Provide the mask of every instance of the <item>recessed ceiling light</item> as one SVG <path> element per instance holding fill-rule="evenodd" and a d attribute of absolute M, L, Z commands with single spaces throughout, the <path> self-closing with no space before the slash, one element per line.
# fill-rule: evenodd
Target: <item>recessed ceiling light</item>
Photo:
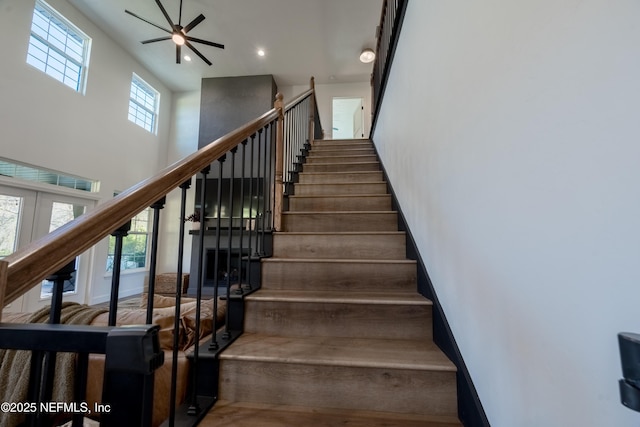
<path fill-rule="evenodd" d="M 266 53 L 265 52 L 263 49 L 259 49 L 257 52 L 258 57 L 259 56 L 264 57 Z"/>
<path fill-rule="evenodd" d="M 184 60 L 189 62 L 190 61 L 193 59 L 188 55 L 185 55 L 183 58 Z"/>
<path fill-rule="evenodd" d="M 360 61 L 364 63 L 368 63 L 372 62 L 375 58 L 375 54 L 373 50 L 368 48 L 362 51 L 360 55 Z"/>

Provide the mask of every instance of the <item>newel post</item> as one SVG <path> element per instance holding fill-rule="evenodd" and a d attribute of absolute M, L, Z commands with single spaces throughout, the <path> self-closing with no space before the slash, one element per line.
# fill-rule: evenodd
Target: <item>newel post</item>
<path fill-rule="evenodd" d="M 276 143 L 275 174 L 275 187 L 274 210 L 274 227 L 275 231 L 281 231 L 283 203 L 284 189 L 283 184 L 284 162 L 284 110 L 283 95 L 279 92 L 274 103 L 274 108 L 278 111 L 278 116 L 276 130 Z"/>
<path fill-rule="evenodd" d="M 310 79 L 310 88 L 312 91 L 310 98 L 309 119 L 309 130 L 308 141 L 311 146 L 314 141 L 315 131 L 314 127 L 315 123 L 315 113 L 316 115 L 315 108 L 316 104 L 315 95 L 315 80 L 313 76 Z"/>
<path fill-rule="evenodd" d="M 4 307 L 4 298 L 5 290 L 7 286 L 7 278 L 8 262 L 4 261 L 5 260 L 0 260 L 0 322 L 2 315 L 2 310 Z"/>

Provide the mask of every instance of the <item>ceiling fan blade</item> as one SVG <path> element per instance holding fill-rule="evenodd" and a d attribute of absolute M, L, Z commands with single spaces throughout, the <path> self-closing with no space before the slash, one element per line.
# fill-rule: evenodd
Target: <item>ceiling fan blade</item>
<path fill-rule="evenodd" d="M 167 21 L 171 26 L 174 31 L 176 30 L 176 26 L 175 25 L 168 14 L 166 10 L 160 1 L 161 0 L 156 0 L 156 2 L 161 11 L 165 17 Z"/>
<path fill-rule="evenodd" d="M 130 15 L 139 19 L 149 24 L 166 32 L 171 33 L 173 32 L 159 25 L 147 20 L 132 12 L 128 10 L 125 10 L 125 13 L 130 14 Z"/>
<path fill-rule="evenodd" d="M 177 45 L 176 43 L 176 63 L 179 64 L 181 63 L 181 45 Z"/>
<path fill-rule="evenodd" d="M 187 33 L 205 19 L 205 15 L 201 14 L 193 20 L 183 28 L 183 32 L 186 34 Z"/>
<path fill-rule="evenodd" d="M 188 41 L 185 41 L 185 45 L 188 47 L 206 63 L 210 66 L 213 64 Z"/>
<path fill-rule="evenodd" d="M 141 41 L 142 44 L 147 44 L 161 41 L 170 40 L 171 40 L 171 36 L 167 36 L 169 37 L 164 37 L 152 39 Z"/>
<path fill-rule="evenodd" d="M 205 40 L 200 39 L 188 36 L 185 37 L 185 38 L 190 41 L 196 42 L 215 47 L 222 49 L 224 49 L 224 45 L 212 42 Z"/>

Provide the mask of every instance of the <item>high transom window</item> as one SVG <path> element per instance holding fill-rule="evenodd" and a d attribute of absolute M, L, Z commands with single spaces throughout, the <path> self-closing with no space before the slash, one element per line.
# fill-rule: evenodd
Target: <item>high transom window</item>
<path fill-rule="evenodd" d="M 130 120 L 148 131 L 155 134 L 157 130 L 157 120 L 159 105 L 159 100 L 160 94 L 152 87 L 134 73 L 132 78 L 128 116 Z"/>
<path fill-rule="evenodd" d="M 42 71 L 59 81 L 79 92 L 84 93 L 91 39 L 69 21 L 43 1 L 36 0 L 33 16 L 30 39 L 27 57 L 27 63 Z"/>

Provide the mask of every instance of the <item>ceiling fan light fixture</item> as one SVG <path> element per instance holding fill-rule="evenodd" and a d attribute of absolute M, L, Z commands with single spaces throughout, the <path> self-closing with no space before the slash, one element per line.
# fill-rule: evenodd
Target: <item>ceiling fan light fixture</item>
<path fill-rule="evenodd" d="M 224 49 L 224 45 L 210 41 L 192 37 L 188 33 L 205 19 L 204 15 L 200 14 L 185 26 L 182 26 L 182 0 L 180 1 L 179 18 L 175 24 L 160 1 L 162 0 L 155 0 L 157 5 L 161 11 L 169 25 L 170 29 L 164 27 L 164 26 L 156 24 L 130 11 L 125 9 L 125 13 L 130 15 L 169 34 L 168 36 L 161 37 L 142 41 L 141 44 L 146 44 L 170 40 L 174 42 L 176 46 L 176 63 L 181 64 L 181 47 L 186 46 L 195 54 L 203 60 L 207 65 L 211 66 L 212 62 L 205 57 L 192 43 L 198 43 L 203 44 L 221 49 Z"/>
<path fill-rule="evenodd" d="M 183 34 L 176 32 L 174 32 L 171 37 L 172 41 L 177 45 L 181 46 L 184 45 L 186 40 Z"/>
<path fill-rule="evenodd" d="M 367 48 L 363 50 L 362 51 L 359 58 L 361 62 L 366 63 L 371 63 L 375 58 L 375 53 L 372 49 L 368 48 Z"/>

